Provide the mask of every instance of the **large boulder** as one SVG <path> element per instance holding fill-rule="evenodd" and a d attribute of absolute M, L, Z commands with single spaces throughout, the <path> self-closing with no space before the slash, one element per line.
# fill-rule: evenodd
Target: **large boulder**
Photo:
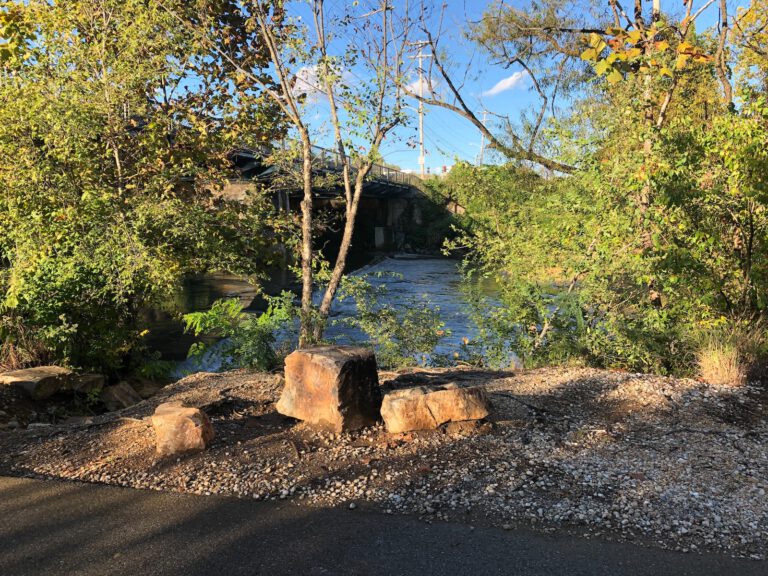
<path fill-rule="evenodd" d="M 0 385 L 14 386 L 23 390 L 33 398 L 37 400 L 44 400 L 60 392 L 74 391 L 78 393 L 87 394 L 100 391 L 104 384 L 104 377 L 99 374 L 76 374 L 72 370 L 58 366 L 42 366 L 0 373 Z"/>
<path fill-rule="evenodd" d="M 305 421 L 317 427 L 338 433 L 358 429 L 378 422 L 381 403 L 381 390 L 379 386 L 376 360 L 373 352 L 365 348 L 340 346 L 321 346 L 297 350 L 290 354 L 285 360 L 285 386 L 276 407 L 279 413 Z"/>
<path fill-rule="evenodd" d="M 384 396 L 381 408 L 381 413 L 389 433 L 396 433 L 417 430 L 434 430 L 445 423 L 484 419 L 489 413 L 489 402 L 485 389 L 481 387 L 462 387 L 456 384 L 447 384 L 439 387 L 418 387 L 393 391 Z"/>
<path fill-rule="evenodd" d="M 181 401 L 162 403 L 156 409 L 151 419 L 156 436 L 156 453 L 161 456 L 167 456 L 205 449 L 214 438 L 214 431 L 210 420 L 204 412 L 197 408 L 183 406 Z"/>
<path fill-rule="evenodd" d="M 61 391 L 70 389 L 74 375 L 70 369 L 57 366 L 42 366 L 11 371 L 0 374 L 0 384 L 14 386 L 22 389 L 35 399 L 40 400 L 45 399 Z"/>

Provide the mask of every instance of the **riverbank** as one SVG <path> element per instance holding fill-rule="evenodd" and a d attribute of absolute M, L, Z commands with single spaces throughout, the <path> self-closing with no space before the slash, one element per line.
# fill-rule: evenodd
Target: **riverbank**
<path fill-rule="evenodd" d="M 336 437 L 314 431 L 273 411 L 282 386 L 282 376 L 238 371 L 219 374 L 197 373 L 166 387 L 154 397 L 128 409 L 68 425 L 0 432 L 0 474 L 85 481 L 146 489 L 203 494 L 228 494 L 250 499 L 291 500 L 301 505 L 373 508 L 391 514 L 415 514 L 429 522 L 453 520 L 506 527 L 525 526 L 629 540 L 679 550 L 708 550 L 761 559 L 768 545 L 768 462 L 765 390 L 724 388 L 693 381 L 588 369 L 551 368 L 525 372 L 483 372 L 466 369 L 423 370 L 380 374 L 383 387 L 390 388 L 451 381 L 486 386 L 494 405 L 491 418 L 477 427 L 391 435 L 380 426 Z M 159 403 L 173 399 L 206 409 L 218 435 L 208 450 L 179 459 L 156 460 L 149 416 Z"/>

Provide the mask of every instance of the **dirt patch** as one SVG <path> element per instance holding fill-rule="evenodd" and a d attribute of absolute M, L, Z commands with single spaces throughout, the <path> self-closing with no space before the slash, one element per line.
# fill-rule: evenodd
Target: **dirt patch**
<path fill-rule="evenodd" d="M 531 524 L 546 530 L 562 530 L 634 540 L 682 550 L 713 550 L 757 558 L 762 557 L 768 544 L 768 452 L 766 448 L 765 390 L 756 387 L 726 388 L 693 381 L 587 369 L 550 369 L 513 373 L 452 369 L 381 373 L 384 389 L 453 382 L 486 386 L 494 406 L 489 422 L 478 426 L 455 426 L 445 431 L 389 435 L 380 424 L 353 434 L 333 435 L 318 433 L 273 411 L 282 386 L 281 376 L 238 371 L 222 374 L 195 374 L 163 389 L 157 396 L 118 413 L 94 417 L 75 425 L 0 432 L 0 473 L 109 483 L 140 488 L 294 501 L 301 505 L 374 507 L 389 513 L 416 513 L 427 521 L 454 520 L 502 525 Z M 148 418 L 158 403 L 174 399 L 206 410 L 218 434 L 207 452 L 158 461 L 154 453 L 154 437 Z"/>

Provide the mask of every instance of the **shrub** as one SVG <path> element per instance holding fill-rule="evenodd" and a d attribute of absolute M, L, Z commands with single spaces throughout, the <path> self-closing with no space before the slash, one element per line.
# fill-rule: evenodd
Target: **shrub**
<path fill-rule="evenodd" d="M 759 321 L 752 323 L 744 322 L 715 330 L 704 338 L 697 353 L 697 376 L 710 384 L 738 386 L 750 380 L 758 380 L 764 378 L 768 344 L 765 337 L 764 322 Z"/>
<path fill-rule="evenodd" d="M 1 315 L 0 320 L 0 372 L 24 368 L 30 366 L 48 364 L 54 361 L 50 347 L 46 342 L 40 330 L 33 330 L 26 327 L 19 317 L 11 315 Z"/>
<path fill-rule="evenodd" d="M 353 298 L 358 312 L 353 316 L 338 321 L 349 327 L 362 331 L 369 339 L 369 345 L 375 350 L 379 366 L 388 369 L 395 369 L 408 366 L 433 364 L 440 360 L 433 352 L 439 342 L 448 332 L 440 319 L 439 308 L 431 306 L 427 299 L 411 298 L 398 301 L 396 306 L 385 301 L 387 290 L 385 285 L 375 286 L 368 282 L 369 275 L 351 276 L 344 279 L 338 299 Z M 377 273 L 376 277 L 398 275 L 387 273 Z"/>
<path fill-rule="evenodd" d="M 204 336 L 218 340 L 217 353 L 224 357 L 223 368 L 236 368 L 241 367 L 268 370 L 274 369 L 278 363 L 279 355 L 276 347 L 278 331 L 285 328 L 289 321 L 296 316 L 291 293 L 283 292 L 280 296 L 271 298 L 267 310 L 261 314 L 246 313 L 238 299 L 223 299 L 215 301 L 209 310 L 191 313 L 184 315 L 185 331 L 191 332 L 197 337 Z M 192 344 L 187 356 L 200 358 L 211 349 L 211 345 L 203 341 Z"/>
<path fill-rule="evenodd" d="M 739 350 L 731 343 L 712 340 L 702 347 L 697 354 L 698 376 L 706 382 L 717 385 L 742 385 L 745 379 L 745 369 L 740 356 Z"/>

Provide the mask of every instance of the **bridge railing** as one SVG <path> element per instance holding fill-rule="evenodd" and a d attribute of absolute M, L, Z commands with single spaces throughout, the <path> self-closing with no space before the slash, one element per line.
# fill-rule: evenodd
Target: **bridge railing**
<path fill-rule="evenodd" d="M 369 178 L 380 181 L 399 186 L 423 189 L 423 182 L 418 176 L 404 172 L 398 169 L 379 164 L 373 164 L 369 173 Z M 313 145 L 312 150 L 313 156 L 318 160 L 320 165 L 326 169 L 341 170 L 343 166 L 343 161 L 341 155 L 336 151 Z M 349 157 L 345 160 L 349 163 Z"/>

